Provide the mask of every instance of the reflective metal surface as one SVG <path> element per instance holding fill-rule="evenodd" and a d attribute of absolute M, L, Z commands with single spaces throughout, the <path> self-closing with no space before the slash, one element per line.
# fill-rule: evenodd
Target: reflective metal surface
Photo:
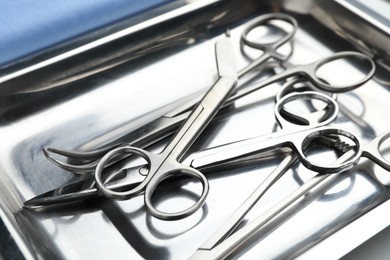
<path fill-rule="evenodd" d="M 0 203 L 4 222 L 26 258 L 57 258 L 78 259 L 93 258 L 140 259 L 184 259 L 189 257 L 252 192 L 280 162 L 282 158 L 274 157 L 257 164 L 227 170 L 209 177 L 210 191 L 205 204 L 199 212 L 185 219 L 167 222 L 155 219 L 146 213 L 142 196 L 121 203 L 101 198 L 76 204 L 35 210 L 22 209 L 22 201 L 80 178 L 53 165 L 43 155 L 42 148 L 48 146 L 72 149 L 91 149 L 102 145 L 114 139 L 125 140 L 124 133 L 141 122 L 136 122 L 140 115 L 149 114 L 151 120 L 166 112 L 165 105 L 212 84 L 216 78 L 215 64 L 213 55 L 215 38 L 223 33 L 229 26 L 240 68 L 249 62 L 240 52 L 238 38 L 248 19 L 277 9 L 251 1 L 229 1 L 215 2 L 200 1 L 185 6 L 186 10 L 170 14 L 162 20 L 132 29 L 128 35 L 123 35 L 96 48 L 22 75 L 2 73 L 0 140 L 2 151 L 0 158 Z M 373 214 L 379 210 L 388 211 L 390 174 L 368 160 L 362 159 L 354 169 L 334 178 L 318 192 L 310 193 L 293 205 L 274 221 L 272 227 L 261 230 L 250 246 L 236 256 L 255 259 L 306 257 L 328 252 L 334 258 L 340 257 L 361 242 L 353 238 L 365 227 L 364 219 L 370 216 L 377 232 L 389 224 L 387 214 Z M 192 151 L 264 134 L 274 131 L 276 122 L 273 113 L 274 97 L 280 85 L 274 85 L 235 103 L 233 111 L 214 120 L 195 144 Z M 388 88 L 373 79 L 363 86 L 349 93 L 339 94 L 338 102 L 353 114 L 340 113 L 334 124 L 360 134 L 364 143 L 390 128 L 390 123 L 387 119 L 390 109 Z M 301 14 L 292 13 L 300 25 L 294 41 L 294 52 L 291 58 L 291 64 L 307 63 L 339 51 L 354 51 L 355 47 L 302 11 Z M 279 179 L 243 221 L 253 220 L 316 174 L 299 164 Z M 177 204 L 188 206 L 198 198 L 194 193 L 199 187 L 194 183 L 180 183 L 179 188 L 173 185 L 172 190 L 180 189 L 180 199 L 168 200 L 163 194 L 157 201 L 163 209 L 170 209 Z M 360 69 L 346 62 L 340 70 L 333 72 L 337 78 L 350 77 Z M 364 233 L 363 241 L 374 235 L 373 231 Z M 165 141 L 154 147 L 153 151 L 160 151 Z M 385 150 L 388 160 L 389 144 L 385 142 Z M 153 96 L 155 102 L 144 102 Z"/>

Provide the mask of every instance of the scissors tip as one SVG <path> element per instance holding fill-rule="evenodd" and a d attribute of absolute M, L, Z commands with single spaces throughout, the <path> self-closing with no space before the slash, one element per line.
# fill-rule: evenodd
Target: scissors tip
<path fill-rule="evenodd" d="M 28 200 L 23 203 L 23 208 L 30 209 L 38 208 L 41 207 L 40 202 L 39 204 L 39 200 L 33 199 L 29 200 Z"/>

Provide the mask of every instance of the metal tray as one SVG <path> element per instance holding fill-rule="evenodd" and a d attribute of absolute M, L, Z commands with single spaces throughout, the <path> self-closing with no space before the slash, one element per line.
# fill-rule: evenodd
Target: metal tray
<path fill-rule="evenodd" d="M 42 148 L 48 146 L 83 150 L 101 146 L 114 139 L 125 140 L 125 134 L 135 126 L 145 122 L 144 115 L 150 120 L 164 113 L 164 106 L 200 89 L 210 86 L 215 78 L 214 41 L 230 27 L 241 67 L 246 61 L 240 53 L 238 43 L 241 30 L 251 18 L 274 11 L 284 11 L 298 19 L 299 29 L 294 41 L 294 53 L 290 61 L 294 64 L 305 63 L 341 50 L 355 50 L 360 46 L 344 40 L 346 34 L 334 29 L 328 19 L 318 20 L 329 7 L 310 2 L 291 5 L 292 1 L 281 2 L 248 1 L 197 1 L 189 3 L 179 1 L 132 20 L 122 22 L 33 57 L 20 63 L 2 69 L 1 85 L 0 142 L 2 146 L 0 161 L 0 204 L 3 234 L 7 233 L 13 241 L 4 256 L 12 257 L 16 254 L 28 258 L 103 259 L 107 258 L 124 259 L 187 259 L 211 233 L 227 218 L 278 163 L 280 158 L 276 158 L 210 175 L 210 193 L 203 209 L 187 219 L 166 222 L 155 219 L 145 213 L 142 196 L 121 202 L 104 199 L 96 199 L 66 206 L 33 211 L 22 208 L 23 202 L 34 196 L 80 178 L 58 168 L 43 157 Z M 259 259 L 300 257 L 310 259 L 321 254 L 329 258 L 339 258 L 390 224 L 387 217 L 390 210 L 389 196 L 390 174 L 364 158 L 355 169 L 338 176 L 324 191 L 308 195 L 272 223 L 272 227 L 265 230 L 238 257 Z M 198 150 L 275 131 L 275 121 L 273 113 L 274 95 L 280 86 L 276 84 L 235 104 L 234 110 L 212 122 L 192 149 Z M 335 124 L 352 130 L 361 135 L 365 142 L 390 128 L 388 119 L 390 93 L 383 81 L 374 79 L 353 92 L 340 95 L 339 102 L 356 113 L 355 123 L 349 115 L 340 114 Z M 259 202 L 245 220 L 250 221 L 316 174 L 299 165 L 280 179 Z M 161 199 L 166 205 L 191 203 L 196 185 L 190 183 L 182 187 L 181 198 L 174 201 Z M 164 141 L 152 149 L 161 149 Z M 339 77 L 348 77 L 342 70 Z"/>

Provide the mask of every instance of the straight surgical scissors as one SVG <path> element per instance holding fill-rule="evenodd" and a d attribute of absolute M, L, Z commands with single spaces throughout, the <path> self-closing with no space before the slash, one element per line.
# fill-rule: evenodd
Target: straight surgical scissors
<path fill-rule="evenodd" d="M 114 148 L 129 144 L 133 146 L 144 147 L 156 142 L 170 134 L 188 117 L 192 109 L 200 100 L 206 91 L 203 90 L 198 93 L 191 95 L 185 103 L 173 109 L 163 116 L 135 130 L 128 135 L 126 144 L 118 143 L 97 150 L 86 152 L 80 152 L 70 151 L 48 147 L 43 150 L 46 157 L 52 162 L 63 169 L 72 171 L 77 174 L 81 174 L 94 171 L 98 162 L 103 155 Z M 295 19 L 288 15 L 280 13 L 275 13 L 271 14 L 266 14 L 254 19 L 241 35 L 241 42 L 251 47 L 262 51 L 262 54 L 238 72 L 238 78 L 240 78 L 255 68 L 263 68 L 269 60 L 273 59 L 280 63 L 285 61 L 292 55 L 292 50 L 288 55 L 279 54 L 278 49 L 293 38 L 297 29 L 297 23 Z M 253 29 L 264 26 L 273 21 L 282 21 L 290 25 L 291 29 L 286 29 L 280 28 L 285 33 L 281 38 L 269 43 L 262 43 L 251 40 L 248 37 Z M 253 92 L 258 89 L 251 88 L 247 90 L 243 89 L 237 93 L 234 91 L 232 95 L 225 101 L 224 106 L 227 106 L 236 100 Z M 88 161 L 81 165 L 74 165 L 60 161 L 52 157 L 51 154 L 56 154 L 76 159 Z"/>
<path fill-rule="evenodd" d="M 328 124 L 336 118 L 338 113 L 338 107 L 336 102 L 327 95 L 316 92 L 305 92 L 301 93 L 293 93 L 280 99 L 275 105 L 275 116 L 282 130 L 272 134 L 248 139 L 220 146 L 203 151 L 197 152 L 189 156 L 183 163 L 189 167 L 193 167 L 199 170 L 209 167 L 216 167 L 225 165 L 235 159 L 244 157 L 252 154 L 259 153 L 272 147 L 265 147 L 264 143 L 269 144 L 273 140 L 279 140 L 285 136 L 293 136 Z M 98 190 L 92 178 L 78 183 L 67 185 L 55 190 L 45 193 L 25 202 L 25 206 L 34 207 L 54 204 L 89 198 L 101 195 Z M 307 125 L 298 124 L 298 125 L 283 118 L 280 112 L 287 103 L 297 100 L 305 100 L 312 99 L 323 101 L 327 104 L 327 111 L 322 110 L 305 115 L 296 115 L 301 117 L 300 122 L 304 121 Z M 122 190 L 136 187 L 145 177 L 141 175 L 142 169 L 148 169 L 147 165 L 143 165 L 127 169 L 125 178 L 106 184 L 108 190 Z M 104 156 L 97 169 L 99 179 L 105 164 L 114 153 L 126 153 L 126 147 L 119 147 Z"/>
<path fill-rule="evenodd" d="M 287 208 L 305 194 L 314 188 L 319 189 L 327 183 L 335 174 L 330 173 L 327 168 L 320 169 L 319 174 L 306 182 L 300 187 L 266 212 L 236 232 L 232 233 L 237 225 L 240 223 L 244 216 L 253 206 L 255 201 L 257 201 L 264 192 L 264 183 L 266 187 L 267 180 L 258 187 L 250 196 L 233 214 L 196 252 L 190 259 L 219 259 L 226 258 L 244 247 L 246 242 L 250 241 L 257 232 L 285 209 Z M 362 147 L 357 141 L 360 139 L 354 138 L 355 146 L 350 146 L 348 150 L 333 163 L 331 168 L 335 168 L 352 159 L 356 164 L 361 157 L 366 157 L 386 170 L 390 172 L 390 164 L 381 153 L 380 147 L 390 136 L 390 130 L 373 139 Z M 278 175 L 286 170 L 297 160 L 290 155 L 269 175 Z M 324 134 L 329 137 L 332 138 L 339 133 L 341 129 L 337 128 L 326 128 L 326 130 L 322 129 L 318 129 L 316 134 Z M 348 133 L 352 137 L 352 133 Z"/>
<path fill-rule="evenodd" d="M 341 52 L 318 60 L 310 64 L 303 65 L 291 66 L 282 72 L 256 84 L 241 89 L 233 93 L 231 97 L 226 101 L 224 105 L 230 104 L 240 98 L 275 82 L 295 76 L 302 76 L 314 84 L 319 89 L 328 92 L 341 92 L 350 90 L 358 87 L 367 82 L 373 75 L 375 71 L 375 64 L 369 57 L 363 54 L 354 52 Z M 295 32 L 296 28 L 296 23 L 294 19 L 286 15 L 280 14 L 272 14 L 261 16 L 246 28 L 241 37 L 241 41 L 253 48 L 262 49 L 265 53 L 245 68 L 239 72 L 239 76 L 244 74 L 249 71 L 249 68 L 253 68 L 270 58 L 287 60 L 287 56 L 282 56 L 277 53 L 277 49 L 291 38 Z M 345 58 L 355 58 L 368 61 L 369 66 L 367 74 L 360 80 L 342 86 L 338 86 L 326 83 L 316 75 L 316 72 L 325 65 L 339 59 Z M 114 148 L 128 144 L 119 143 L 94 152 L 88 153 L 65 151 L 53 148 L 45 148 L 44 152 L 47 158 L 62 168 L 73 171 L 76 173 L 83 173 L 93 171 L 102 155 Z M 168 113 L 163 119 L 171 118 L 170 122 L 161 126 L 159 122 L 155 121 L 139 129 L 135 133 L 135 138 L 129 142 L 131 145 L 144 147 L 152 142 L 152 140 L 157 141 L 156 136 L 163 137 L 167 136 L 167 132 L 169 133 L 189 115 L 182 112 L 194 105 L 193 100 Z M 280 40 L 274 43 L 266 44 L 257 43 L 250 40 L 248 36 L 251 30 L 272 20 L 282 20 L 293 24 L 293 30 Z M 87 157 L 95 160 L 84 165 L 73 165 L 62 162 L 53 158 L 49 153 L 54 153 L 66 156 L 74 157 L 82 159 Z M 145 133 L 145 129 L 154 129 L 147 135 L 139 136 L 139 133 Z M 113 163 L 124 157 L 112 158 L 111 163 Z"/>
<path fill-rule="evenodd" d="M 145 179 L 136 187 L 130 190 L 121 192 L 108 190 L 104 185 L 101 176 L 102 169 L 100 164 L 96 167 L 95 179 L 102 193 L 109 197 L 113 197 L 119 199 L 127 199 L 145 191 L 145 205 L 149 212 L 154 216 L 161 219 L 177 219 L 185 217 L 193 213 L 202 206 L 208 194 L 209 186 L 207 179 L 202 173 L 195 169 L 184 165 L 180 162 L 188 149 L 215 115 L 224 102 L 229 96 L 231 92 L 237 83 L 237 73 L 233 47 L 231 43 L 230 36 L 217 40 L 215 47 L 215 54 L 217 63 L 219 78 L 193 110 L 187 119 L 176 133 L 170 142 L 160 154 L 154 154 L 140 148 L 129 146 L 118 148 L 108 152 L 106 157 L 103 157 L 101 161 L 103 165 L 113 155 L 120 149 L 132 153 L 139 155 L 147 161 L 149 165 L 149 172 Z M 163 212 L 155 208 L 151 201 L 152 195 L 157 186 L 164 180 L 178 174 L 182 174 L 190 176 L 199 180 L 203 187 L 203 191 L 197 202 L 187 209 L 174 213 Z"/>

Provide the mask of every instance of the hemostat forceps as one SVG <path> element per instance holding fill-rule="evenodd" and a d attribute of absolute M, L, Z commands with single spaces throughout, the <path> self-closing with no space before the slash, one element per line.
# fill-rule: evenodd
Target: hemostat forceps
<path fill-rule="evenodd" d="M 329 181 L 335 174 L 330 173 L 329 169 L 334 168 L 339 168 L 343 171 L 341 166 L 348 161 L 354 161 L 356 164 L 362 156 L 367 157 L 388 171 L 390 171 L 390 163 L 385 159 L 381 153 L 380 147 L 383 142 L 390 137 L 390 130 L 375 138 L 366 145 L 361 146 L 359 139 L 347 130 L 343 135 L 347 136 L 352 140 L 355 145 L 351 147 L 329 167 L 318 168 L 319 175 L 315 176 L 266 212 L 236 232 L 232 233 L 248 211 L 249 211 L 266 190 L 269 186 L 269 182 L 270 178 L 266 179 L 217 231 L 198 249 L 191 259 L 221 259 L 229 256 L 244 247 L 246 242 L 250 240 L 258 231 L 275 217 L 309 191 L 314 188 L 319 189 Z M 288 168 L 297 160 L 290 154 L 269 176 L 277 176 L 288 170 Z M 327 128 L 325 131 L 318 129 L 314 135 L 324 135 L 332 138 L 332 135 L 339 135 L 341 129 L 335 128 Z"/>

